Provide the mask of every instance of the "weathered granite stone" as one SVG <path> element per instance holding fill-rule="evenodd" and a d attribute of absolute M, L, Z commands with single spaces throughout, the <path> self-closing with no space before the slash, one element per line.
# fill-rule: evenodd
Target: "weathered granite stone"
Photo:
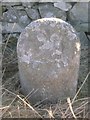
<path fill-rule="evenodd" d="M 0 19 L 2 15 L 2 5 L 0 3 Z"/>
<path fill-rule="evenodd" d="M 54 7 L 56 7 L 64 11 L 69 11 L 72 7 L 73 6 L 69 3 L 62 1 L 54 3 Z"/>
<path fill-rule="evenodd" d="M 81 45 L 81 52 L 80 63 L 79 76 L 78 83 L 78 87 L 79 89 L 85 79 L 89 71 L 89 57 L 90 57 L 88 53 L 89 51 L 89 43 L 88 45 L 89 42 L 87 38 L 87 37 L 84 32 L 79 32 L 78 34 L 80 39 Z M 88 96 L 88 86 L 89 88 L 88 84 L 88 80 L 87 80 L 82 89 L 79 95 L 83 97 L 84 96 Z"/>
<path fill-rule="evenodd" d="M 87 35 L 87 36 L 90 41 L 90 35 Z"/>
<path fill-rule="evenodd" d="M 5 6 L 16 6 L 21 5 L 21 2 L 14 2 L 6 1 L 8 2 L 4 1 L 6 2 L 2 1 L 2 5 Z"/>
<path fill-rule="evenodd" d="M 29 9 L 27 8 L 25 9 L 29 17 L 33 20 L 39 19 L 40 17 L 38 11 L 35 9 Z"/>
<path fill-rule="evenodd" d="M 8 22 L 9 22 L 13 23 L 11 22 L 15 23 L 13 22 L 18 23 L 22 26 L 26 26 L 31 22 L 27 15 L 26 11 L 22 10 L 18 10 L 15 8 L 10 8 L 8 11 L 3 13 L 3 21 Z"/>
<path fill-rule="evenodd" d="M 24 29 L 26 27 L 22 27 L 17 23 L 4 23 L 3 21 L 2 26 L 2 33 L 21 33 Z"/>
<path fill-rule="evenodd" d="M 86 2 L 80 2 L 76 3 L 70 11 L 69 18 L 70 21 L 73 22 L 86 23 L 88 22 L 88 3 Z"/>
<path fill-rule="evenodd" d="M 3 75 L 2 68 L 2 57 L 3 59 L 2 52 L 2 40 L 1 27 L 1 23 L 0 25 L 0 89 L 2 89 L 2 75 L 3 77 L 2 73 Z M 2 94 L 2 91 L 0 91 L 0 106 L 2 106 L 2 101 L 1 103 L 2 100 L 2 96 L 1 98 Z M 1 112 L 1 111 L 0 110 L 0 112 Z M 0 115 L 1 115 L 1 114 L 0 113 Z"/>
<path fill-rule="evenodd" d="M 81 51 L 80 64 L 80 75 L 79 79 L 80 81 L 84 81 L 85 78 L 88 73 L 88 46 L 89 48 L 88 44 L 88 40 L 84 32 L 78 32 L 79 38 L 80 38 L 81 46 Z"/>
<path fill-rule="evenodd" d="M 3 13 L 3 21 L 8 22 L 18 22 L 18 18 L 16 9 L 9 8 L 11 9 L 7 9 L 9 10 Z"/>
<path fill-rule="evenodd" d="M 22 2 L 22 5 L 27 8 L 31 8 L 35 3 L 36 2 Z"/>
<path fill-rule="evenodd" d="M 45 4 L 39 5 L 39 9 L 41 17 L 44 18 L 49 18 L 53 17 L 63 19 L 61 20 L 66 20 L 66 13 L 63 11 L 59 9 L 54 7 L 53 5 L 48 3 L 49 4 Z"/>
<path fill-rule="evenodd" d="M 18 11 L 19 24 L 22 26 L 26 26 L 25 27 L 32 21 L 28 18 L 27 14 L 25 10 L 20 10 L 22 11 Z"/>
<path fill-rule="evenodd" d="M 18 60 L 20 77 L 20 81 L 23 93 L 27 96 L 33 89 L 34 93 L 31 98 L 30 96 L 30 101 L 33 103 L 44 100 L 47 98 L 46 102 L 49 101 L 53 103 L 58 101 L 59 100 L 63 100 L 67 98 L 68 97 L 72 97 L 75 95 L 77 86 L 77 81 L 79 65 L 80 51 L 80 43 L 75 31 L 70 24 L 67 23 L 60 19 L 56 18 L 44 18 L 35 21 L 28 25 L 25 29 L 21 34 L 18 41 L 17 48 Z"/>
<path fill-rule="evenodd" d="M 74 27 L 78 32 L 90 32 L 89 25 L 90 27 L 90 23 L 86 22 L 88 23 L 85 23 L 75 24 Z"/>
<path fill-rule="evenodd" d="M 90 29 L 89 31 L 88 26 L 90 26 L 90 24 L 88 20 L 89 20 L 88 17 L 88 3 L 86 2 L 78 2 L 78 4 L 77 2 L 69 12 L 68 17 L 68 19 L 75 29 L 80 32 L 80 31 L 85 32 L 90 32 Z"/>
<path fill-rule="evenodd" d="M 24 6 L 13 6 L 14 9 L 20 10 L 24 10 L 25 9 Z"/>

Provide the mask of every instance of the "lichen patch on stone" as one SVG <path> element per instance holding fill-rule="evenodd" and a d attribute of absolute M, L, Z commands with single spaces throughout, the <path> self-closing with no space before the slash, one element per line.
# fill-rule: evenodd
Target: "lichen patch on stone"
<path fill-rule="evenodd" d="M 76 45 L 77 51 L 80 51 L 80 43 L 78 42 L 76 42 Z"/>

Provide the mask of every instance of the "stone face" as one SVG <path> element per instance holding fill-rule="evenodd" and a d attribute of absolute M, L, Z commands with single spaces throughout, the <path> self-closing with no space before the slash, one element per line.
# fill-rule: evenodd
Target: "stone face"
<path fill-rule="evenodd" d="M 90 40 L 90 35 L 87 35 L 89 40 Z"/>
<path fill-rule="evenodd" d="M 70 21 L 73 22 L 75 22 L 84 23 L 82 22 L 87 23 L 88 21 L 88 2 L 80 2 L 76 3 L 72 9 L 70 11 L 69 18 L 70 16 Z"/>
<path fill-rule="evenodd" d="M 89 51 L 89 39 L 87 39 L 87 37 L 85 33 L 83 32 L 79 32 L 78 34 L 80 39 L 81 45 L 81 51 L 80 64 L 79 74 L 78 85 L 78 89 L 82 84 L 82 83 L 85 79 L 89 71 L 89 57 L 90 57 L 88 53 Z M 81 95 L 82 97 L 88 95 L 88 86 L 89 88 L 88 80 L 84 85 L 80 93 L 80 97 Z"/>
<path fill-rule="evenodd" d="M 81 24 L 77 24 L 73 27 L 79 32 L 81 31 L 82 32 L 90 32 L 89 28 L 90 24 L 90 23 L 79 23 Z"/>
<path fill-rule="evenodd" d="M 22 26 L 25 26 L 26 27 L 31 21 L 28 17 L 26 13 L 26 11 L 22 10 L 23 11 L 18 11 L 19 24 Z"/>
<path fill-rule="evenodd" d="M 3 13 L 3 20 L 6 22 L 15 23 L 13 22 L 18 23 L 22 26 L 26 26 L 31 22 L 26 13 L 24 10 L 18 10 L 15 8 L 10 8 L 8 11 Z"/>
<path fill-rule="evenodd" d="M 27 8 L 31 8 L 35 3 L 36 2 L 22 2 L 22 5 Z"/>
<path fill-rule="evenodd" d="M 72 5 L 63 1 L 58 2 L 54 3 L 54 6 L 64 11 L 69 11 L 71 9 Z"/>
<path fill-rule="evenodd" d="M 87 26 L 90 26 L 89 20 L 88 17 L 88 13 L 89 15 L 88 10 L 88 2 L 78 2 L 78 4 L 77 2 L 69 12 L 68 17 L 68 19 L 72 25 L 73 25 L 76 30 L 80 32 L 80 31 L 85 32 L 90 32 L 89 28 L 88 30 L 89 27 Z"/>
<path fill-rule="evenodd" d="M 53 17 L 63 19 L 61 20 L 66 20 L 66 13 L 63 11 L 57 8 L 56 8 L 50 4 L 42 4 L 44 5 L 39 5 L 39 9 L 41 17 L 44 18 L 49 18 Z"/>
<path fill-rule="evenodd" d="M 20 10 L 24 10 L 24 6 L 13 6 L 14 9 Z"/>
<path fill-rule="evenodd" d="M 14 2 L 6 1 L 8 2 L 4 1 L 6 2 L 2 1 L 2 5 L 5 6 L 17 6 L 22 4 L 19 2 Z"/>
<path fill-rule="evenodd" d="M 17 23 L 2 23 L 2 32 L 5 33 L 21 33 L 24 29 L 24 27 L 22 27 Z"/>
<path fill-rule="evenodd" d="M 29 9 L 27 8 L 25 9 L 29 17 L 33 20 L 39 19 L 40 18 L 39 15 L 38 11 L 35 9 Z"/>
<path fill-rule="evenodd" d="M 88 41 L 87 37 L 84 32 L 79 32 L 78 34 L 80 39 L 81 45 L 81 51 L 80 64 L 80 74 L 79 81 L 82 81 L 80 80 L 84 81 L 85 78 L 88 73 L 88 52 L 89 48 L 88 50 L 89 45 L 88 47 Z"/>
<path fill-rule="evenodd" d="M 18 22 L 17 12 L 15 8 L 14 11 L 11 7 L 8 11 L 3 13 L 3 20 L 9 22 Z"/>
<path fill-rule="evenodd" d="M 47 98 L 46 102 L 51 102 L 53 103 L 58 101 L 59 100 L 63 100 L 67 98 L 68 97 L 72 97 L 75 95 L 77 86 L 77 80 L 79 67 L 80 49 L 80 43 L 75 31 L 70 24 L 69 24 L 65 22 L 60 19 L 54 18 L 44 18 L 35 21 L 29 24 L 21 34 L 18 41 L 17 48 L 18 60 L 20 77 L 20 81 L 23 93 L 27 95 L 33 90 L 34 93 L 30 99 L 31 102 L 34 103 L 44 100 Z"/>

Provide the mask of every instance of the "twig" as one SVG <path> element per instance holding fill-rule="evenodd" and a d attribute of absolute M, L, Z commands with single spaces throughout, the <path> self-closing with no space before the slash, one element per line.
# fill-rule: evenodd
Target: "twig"
<path fill-rule="evenodd" d="M 18 110 L 18 116 L 20 119 L 20 109 L 19 104 L 17 108 Z"/>
<path fill-rule="evenodd" d="M 1 107 L 0 110 L 2 110 L 10 107 L 8 106 L 4 106 L 6 107 Z"/>
<path fill-rule="evenodd" d="M 72 114 L 75 119 L 77 118 L 75 114 L 74 113 L 71 102 L 70 98 L 67 98 L 67 101 L 69 105 L 70 110 Z"/>
<path fill-rule="evenodd" d="M 34 109 L 34 108 L 23 99 L 18 95 L 16 96 L 22 101 L 33 111 L 41 118 L 43 117 Z"/>
<path fill-rule="evenodd" d="M 48 113 L 50 118 L 54 118 L 53 113 L 50 105 L 50 110 L 44 109 L 42 110 L 46 110 Z"/>
<path fill-rule="evenodd" d="M 12 118 L 12 115 L 10 111 L 9 112 L 10 118 Z"/>

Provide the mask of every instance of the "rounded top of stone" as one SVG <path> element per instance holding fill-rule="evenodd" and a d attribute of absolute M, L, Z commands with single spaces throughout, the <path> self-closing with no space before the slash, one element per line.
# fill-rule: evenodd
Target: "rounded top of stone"
<path fill-rule="evenodd" d="M 61 19 L 52 17 L 50 18 L 44 18 L 35 20 L 34 22 L 37 21 L 35 22 L 39 21 L 42 22 L 49 21 L 53 21 L 62 22 L 66 22 Z"/>
<path fill-rule="evenodd" d="M 35 64 L 33 62 L 34 60 L 36 66 L 37 66 L 36 64 L 44 64 L 51 63 L 49 64 L 56 62 L 58 67 L 58 68 L 63 66 L 65 67 L 66 65 L 67 67 L 71 60 L 72 62 L 76 54 L 77 55 L 80 50 L 80 42 L 77 36 L 76 32 L 72 26 L 66 22 L 60 19 L 56 18 L 44 18 L 33 21 L 29 24 L 21 34 L 19 38 L 17 46 L 18 54 L 18 55 L 22 62 L 24 62 L 28 64 Z"/>
<path fill-rule="evenodd" d="M 30 23 L 27 27 L 31 26 L 33 24 L 34 26 L 34 23 L 39 23 L 37 22 L 44 24 L 42 23 L 50 22 L 61 23 L 70 24 L 66 22 L 61 19 L 57 18 L 50 17 L 52 18 L 46 18 L 38 19 Z"/>

